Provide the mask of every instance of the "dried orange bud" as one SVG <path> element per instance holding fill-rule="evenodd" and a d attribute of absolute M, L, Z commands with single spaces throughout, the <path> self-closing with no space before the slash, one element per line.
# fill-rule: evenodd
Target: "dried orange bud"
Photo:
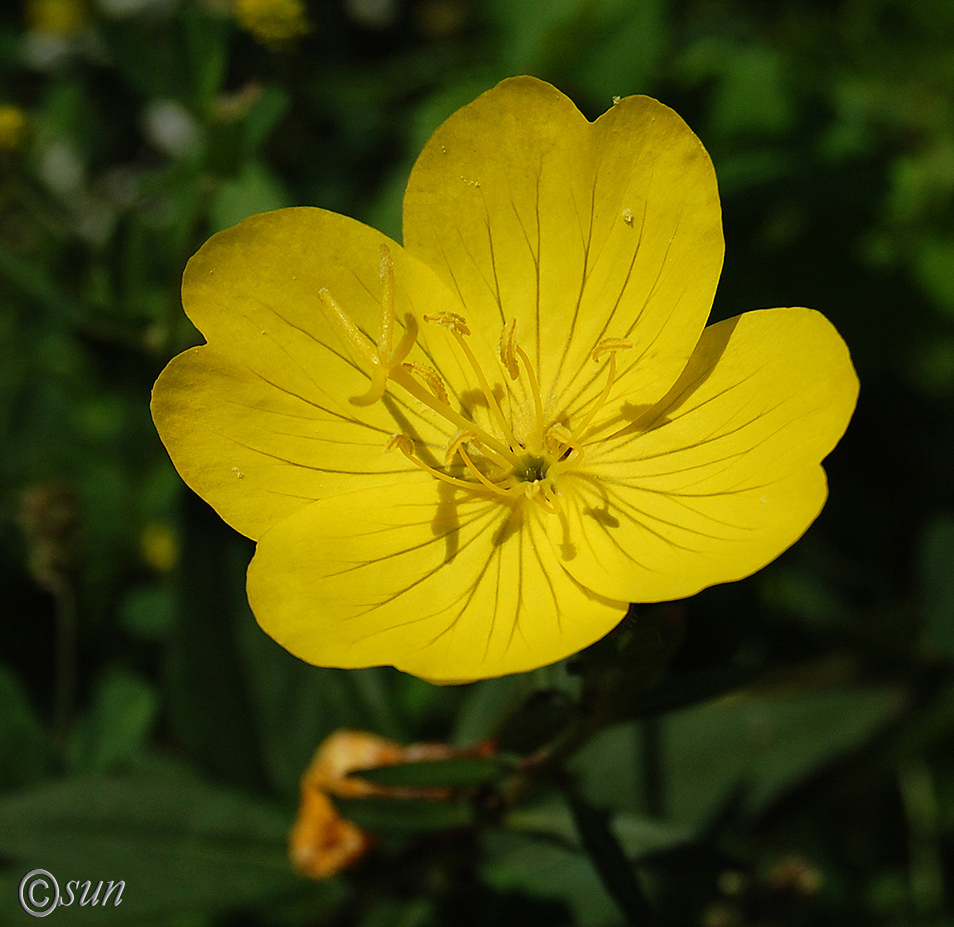
<path fill-rule="evenodd" d="M 315 879 L 327 878 L 358 862 L 374 844 L 374 837 L 340 815 L 330 797 L 357 798 L 373 796 L 442 798 L 447 794 L 446 790 L 383 787 L 350 775 L 352 771 L 415 761 L 445 759 L 459 752 L 443 744 L 417 744 L 405 746 L 366 732 L 339 730 L 331 735 L 321 744 L 301 781 L 301 797 L 298 815 L 289 837 L 289 855 L 296 870 L 303 875 Z"/>
<path fill-rule="evenodd" d="M 289 836 L 289 853 L 293 866 L 301 875 L 318 880 L 327 878 L 358 862 L 373 845 L 373 839 L 353 823 L 341 817 L 325 792 L 303 790 L 297 820 Z"/>

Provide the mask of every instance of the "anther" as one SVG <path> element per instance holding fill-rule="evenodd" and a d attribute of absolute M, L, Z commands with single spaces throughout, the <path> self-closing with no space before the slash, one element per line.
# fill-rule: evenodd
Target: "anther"
<path fill-rule="evenodd" d="M 632 343 L 624 339 L 606 339 L 596 346 L 591 353 L 593 360 L 598 363 L 600 358 L 605 354 L 609 354 L 607 381 L 601 394 L 581 423 L 573 432 L 571 436 L 571 443 L 581 444 L 584 437 L 594 419 L 609 397 L 616 375 L 616 352 L 632 348 Z"/>
<path fill-rule="evenodd" d="M 592 359 L 597 362 L 602 355 L 608 352 L 613 352 L 630 349 L 633 347 L 632 343 L 624 339 L 604 339 L 595 347 L 591 353 Z"/>
<path fill-rule="evenodd" d="M 465 430 L 457 433 L 448 445 L 445 453 L 444 462 L 445 466 L 449 465 L 462 447 L 464 443 L 478 438 L 477 432 L 470 430 Z"/>
<path fill-rule="evenodd" d="M 475 374 L 487 404 L 506 438 L 511 451 L 521 446 L 514 435 L 476 357 L 464 338 L 470 331 L 463 317 L 453 312 L 439 312 L 423 316 L 425 321 L 449 328 Z"/>
<path fill-rule="evenodd" d="M 501 360 L 507 368 L 512 379 L 516 380 L 519 374 L 518 357 L 523 364 L 529 381 L 530 389 L 534 402 L 536 418 L 536 425 L 533 436 L 532 449 L 536 451 L 542 450 L 544 428 L 542 399 L 536 377 L 528 355 L 516 341 L 516 319 L 511 319 L 505 325 L 502 331 L 500 341 L 500 348 Z"/>
<path fill-rule="evenodd" d="M 570 430 L 560 423 L 555 423 L 547 430 L 546 439 L 549 452 L 557 459 L 550 469 L 555 475 L 565 461 L 570 461 L 574 464 L 579 464 L 585 454 L 585 450 L 574 438 Z M 569 456 L 572 450 L 573 455 Z"/>
<path fill-rule="evenodd" d="M 399 450 L 412 463 L 419 468 L 446 483 L 470 491 L 478 491 L 485 487 L 497 494 L 508 495 L 506 491 L 495 485 L 480 474 L 466 456 L 465 461 L 479 481 L 478 483 L 451 476 L 430 466 L 414 455 L 414 443 L 407 435 L 397 434 L 391 438 L 387 447 L 388 451 Z M 464 455 L 463 447 L 459 450 Z"/>
<path fill-rule="evenodd" d="M 549 481 L 539 481 L 535 481 L 522 484 L 524 494 L 528 500 L 534 501 L 550 514 L 557 514 L 557 510 L 548 496 L 547 490 Z"/>
<path fill-rule="evenodd" d="M 445 404 L 449 404 L 449 397 L 443 381 L 437 371 L 433 368 L 429 366 L 412 363 L 404 363 L 403 368 L 419 376 L 427 385 L 438 399 Z"/>
<path fill-rule="evenodd" d="M 502 362 L 507 369 L 512 380 L 516 380 L 519 375 L 519 370 L 516 358 L 515 350 L 516 346 L 515 338 L 516 332 L 516 319 L 512 318 L 506 323 L 501 333 L 499 349 Z"/>
<path fill-rule="evenodd" d="M 413 442 L 407 435 L 399 433 L 392 436 L 385 450 L 389 453 L 395 450 L 399 450 L 406 454 L 413 454 Z"/>
<path fill-rule="evenodd" d="M 449 328 L 456 333 L 463 335 L 468 335 L 471 333 L 465 319 L 457 313 L 443 311 L 435 313 L 423 315 L 424 321 L 434 324 Z"/>

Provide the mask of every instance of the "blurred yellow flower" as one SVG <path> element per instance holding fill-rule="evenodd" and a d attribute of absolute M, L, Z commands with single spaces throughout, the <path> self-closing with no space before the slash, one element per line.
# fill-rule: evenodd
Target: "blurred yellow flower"
<path fill-rule="evenodd" d="M 147 525 L 141 534 L 140 541 L 143 558 L 152 569 L 159 573 L 166 573 L 174 567 L 178 559 L 179 547 L 176 535 L 168 525 L 154 522 Z"/>
<path fill-rule="evenodd" d="M 27 0 L 26 11 L 28 28 L 32 31 L 45 34 L 68 37 L 81 33 L 90 22 L 89 10 L 83 0 Z"/>
<path fill-rule="evenodd" d="M 374 837 L 340 815 L 330 797 L 359 798 L 374 796 L 413 797 L 440 797 L 435 790 L 414 790 L 382 787 L 348 774 L 359 769 L 370 769 L 405 762 L 445 759 L 455 754 L 454 749 L 442 744 L 416 744 L 406 747 L 373 734 L 357 731 L 339 730 L 328 737 L 319 747 L 301 782 L 301 796 L 298 816 L 289 837 L 289 854 L 295 869 L 303 875 L 316 879 L 326 878 L 356 863 L 374 845 Z"/>
<path fill-rule="evenodd" d="M 190 261 L 183 283 L 183 306 L 209 343 L 174 358 L 156 383 L 152 409 L 159 432 L 182 477 L 234 527 L 259 543 L 248 573 L 249 600 L 261 626 L 292 653 L 319 665 L 354 667 L 388 664 L 434 681 L 455 682 L 530 670 L 581 650 L 613 629 L 631 602 L 670 601 L 756 572 L 799 538 L 821 510 L 828 490 L 820 462 L 843 434 L 859 387 L 846 346 L 826 318 L 805 308 L 761 310 L 705 327 L 723 261 L 721 215 L 714 170 L 701 142 L 672 110 L 647 97 L 625 97 L 592 124 L 554 87 L 526 76 L 505 81 L 450 117 L 434 134 L 415 164 L 404 200 L 404 247 L 356 221 L 318 209 L 290 209 L 257 216 L 212 238 Z"/>
<path fill-rule="evenodd" d="M 0 108 L 0 151 L 12 151 L 21 147 L 27 136 L 28 123 L 26 115 L 20 108 L 9 104 L 2 104 Z"/>
<path fill-rule="evenodd" d="M 235 0 L 235 16 L 241 26 L 265 44 L 280 44 L 308 33 L 311 29 L 305 14 L 305 6 L 298 0 Z"/>

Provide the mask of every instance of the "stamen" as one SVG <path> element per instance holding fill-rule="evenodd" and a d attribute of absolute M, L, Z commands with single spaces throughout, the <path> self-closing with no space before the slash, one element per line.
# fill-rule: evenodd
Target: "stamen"
<path fill-rule="evenodd" d="M 463 480 L 453 477 L 434 468 L 413 455 L 414 446 L 412 441 L 407 435 L 399 434 L 391 438 L 387 448 L 388 452 L 395 450 L 401 451 L 407 459 L 421 469 L 442 480 L 457 487 L 473 491 L 479 488 L 472 482 Z"/>
<path fill-rule="evenodd" d="M 369 406 L 380 400 L 383 396 L 387 386 L 389 370 L 387 366 L 381 363 L 377 357 L 372 359 L 371 383 L 369 390 L 364 394 L 357 396 L 350 397 L 349 401 L 354 405 L 361 406 Z"/>
<path fill-rule="evenodd" d="M 476 432 L 470 430 L 458 432 L 448 445 L 445 453 L 444 462 L 445 466 L 450 465 L 462 445 L 466 442 L 477 438 Z"/>
<path fill-rule="evenodd" d="M 523 483 L 524 493 L 527 499 L 535 502 L 540 505 L 550 514 L 557 514 L 556 510 L 547 497 L 546 486 L 550 481 L 535 481 Z"/>
<path fill-rule="evenodd" d="M 616 352 L 632 348 L 632 343 L 622 339 L 607 339 L 599 344 L 592 352 L 591 356 L 597 363 L 602 355 L 609 352 L 610 356 L 607 381 L 601 394 L 584 419 L 571 435 L 571 441 L 579 444 L 587 432 L 591 423 L 602 408 L 608 398 L 615 380 L 616 370 Z"/>
<path fill-rule="evenodd" d="M 449 397 L 443 381 L 437 371 L 433 368 L 428 366 L 411 363 L 405 363 L 404 368 L 416 374 L 425 381 L 437 398 L 444 403 L 449 403 Z"/>
<path fill-rule="evenodd" d="M 465 320 L 455 313 L 442 312 L 424 316 L 425 321 L 445 326 L 450 329 L 468 360 L 477 377 L 480 386 L 485 398 L 509 444 L 511 450 L 522 447 L 514 435 L 504 416 L 502 411 L 476 358 L 463 336 L 470 333 Z"/>
<path fill-rule="evenodd" d="M 513 450 L 453 409 L 449 404 L 442 401 L 425 389 L 412 377 L 409 365 L 403 365 L 392 372 L 391 379 L 402 387 L 414 397 L 462 431 L 474 430 L 485 447 L 494 449 L 514 468 L 521 462 Z"/>
<path fill-rule="evenodd" d="M 405 330 L 397 347 L 390 355 L 388 359 L 389 367 L 393 370 L 402 364 L 407 356 L 415 345 L 418 331 L 418 327 L 416 319 L 411 313 L 406 313 L 404 318 Z"/>
<path fill-rule="evenodd" d="M 534 431 L 535 442 L 531 450 L 537 452 L 543 448 L 544 422 L 542 401 L 537 380 L 533 371 L 529 357 L 520 345 L 516 345 L 516 350 L 524 364 L 530 384 L 532 396 L 534 400 L 536 417 L 536 427 Z"/>
<path fill-rule="evenodd" d="M 591 353 L 592 359 L 597 362 L 602 355 L 608 352 L 615 352 L 617 351 L 631 349 L 633 345 L 630 341 L 623 339 L 605 339 L 598 344 Z"/>
<path fill-rule="evenodd" d="M 544 489 L 544 496 L 556 514 L 563 516 L 563 510 L 556 487 L 551 480 L 547 480 Z"/>
<path fill-rule="evenodd" d="M 413 442 L 407 435 L 397 434 L 392 437 L 387 447 L 388 452 L 395 450 L 401 451 L 407 459 L 421 469 L 442 480 L 457 487 L 472 491 L 480 490 L 480 486 L 471 481 L 463 480 L 445 473 L 430 466 L 415 456 Z M 482 486 L 498 495 L 509 497 L 514 494 L 493 483 L 477 469 L 461 444 L 457 449 L 467 466 Z"/>
<path fill-rule="evenodd" d="M 585 448 L 575 440 L 571 432 L 566 427 L 559 423 L 555 423 L 547 430 L 546 437 L 550 453 L 558 459 L 550 466 L 550 471 L 554 476 L 566 465 L 570 463 L 576 465 L 580 463 L 585 455 Z M 568 449 L 574 451 L 573 455 L 564 459 L 564 455 Z"/>
<path fill-rule="evenodd" d="M 510 461 L 503 457 L 494 449 L 485 445 L 479 433 L 471 429 L 466 431 L 459 432 L 450 442 L 445 453 L 445 466 L 449 465 L 464 442 L 472 442 L 479 445 L 482 453 L 486 456 L 491 458 L 504 470 L 512 471 L 512 465 Z"/>
<path fill-rule="evenodd" d="M 497 494 L 509 497 L 512 493 L 493 483 L 476 467 L 463 446 L 459 446 L 458 450 L 461 456 L 468 468 L 478 480 L 483 485 Z"/>
<path fill-rule="evenodd" d="M 542 401 L 537 380 L 528 355 L 516 342 L 516 319 L 512 318 L 506 323 L 502 331 L 500 339 L 500 356 L 512 379 L 516 380 L 519 375 L 518 355 L 522 361 L 527 374 L 535 406 L 536 426 L 534 430 L 533 439 L 530 443 L 529 448 L 534 454 L 542 451 L 544 435 L 544 422 Z"/>
<path fill-rule="evenodd" d="M 556 514 L 560 522 L 562 533 L 561 551 L 564 558 L 568 560 L 572 559 L 577 555 L 574 547 L 570 541 L 570 527 L 568 517 L 560 500 L 555 486 L 551 482 L 545 491 L 554 513 Z"/>
<path fill-rule="evenodd" d="M 471 333 L 465 319 L 460 314 L 444 311 L 435 313 L 425 314 L 423 317 L 426 322 L 443 326 L 448 328 L 456 333 L 468 335 Z"/>
<path fill-rule="evenodd" d="M 512 318 L 506 323 L 501 334 L 499 350 L 502 362 L 507 369 L 512 380 L 516 380 L 519 375 L 519 368 L 516 361 L 515 350 L 516 319 Z"/>

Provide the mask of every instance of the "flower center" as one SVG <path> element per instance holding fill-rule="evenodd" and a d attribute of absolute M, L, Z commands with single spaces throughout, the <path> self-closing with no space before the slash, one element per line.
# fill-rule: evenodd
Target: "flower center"
<path fill-rule="evenodd" d="M 538 379 L 526 351 L 516 342 L 516 319 L 507 321 L 500 336 L 500 360 L 514 382 L 523 376 L 532 401 L 531 425 L 522 439 L 518 438 L 466 338 L 471 334 L 465 319 L 456 313 L 442 312 L 423 316 L 425 322 L 443 327 L 456 342 L 473 372 L 498 433 L 492 433 L 452 406 L 443 379 L 434 368 L 405 361 L 416 341 L 418 327 L 413 315 L 405 316 L 405 330 L 398 344 L 394 347 L 395 311 L 394 265 L 388 247 L 380 246 L 381 318 L 378 340 L 371 342 L 324 287 L 317 295 L 358 356 L 369 366 L 369 391 L 350 400 L 361 407 L 381 400 L 391 385 L 396 385 L 458 429 L 446 447 L 443 470 L 429 465 L 416 454 L 414 441 L 405 433 L 393 436 L 387 450 L 400 450 L 412 463 L 441 480 L 469 491 L 494 494 L 510 500 L 532 499 L 552 514 L 561 514 L 557 480 L 560 473 L 578 467 L 584 456 L 584 442 L 595 419 L 609 397 L 616 375 L 616 353 L 632 346 L 625 340 L 604 340 L 590 353 L 595 362 L 608 355 L 607 381 L 599 397 L 573 430 L 559 422 L 547 422 Z"/>
<path fill-rule="evenodd" d="M 537 455 L 527 455 L 521 460 L 520 465 L 515 469 L 513 474 L 519 481 L 526 482 L 540 481 L 546 478 L 551 462 L 545 457 Z"/>

